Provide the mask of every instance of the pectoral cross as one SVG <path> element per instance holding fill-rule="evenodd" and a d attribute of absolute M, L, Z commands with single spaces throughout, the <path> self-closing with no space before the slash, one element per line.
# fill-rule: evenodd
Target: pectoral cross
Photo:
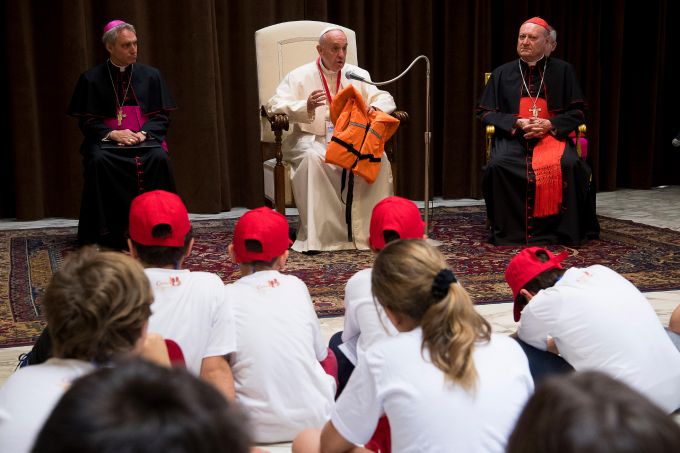
<path fill-rule="evenodd" d="M 529 109 L 528 109 L 531 113 L 532 111 L 533 118 L 538 118 L 538 112 L 542 111 L 541 110 L 541 108 L 537 108 L 534 104 L 534 107 Z"/>
<path fill-rule="evenodd" d="M 122 108 L 120 108 L 117 113 L 117 116 L 118 126 L 120 126 L 122 125 L 122 121 L 127 115 L 123 113 L 123 112 Z"/>

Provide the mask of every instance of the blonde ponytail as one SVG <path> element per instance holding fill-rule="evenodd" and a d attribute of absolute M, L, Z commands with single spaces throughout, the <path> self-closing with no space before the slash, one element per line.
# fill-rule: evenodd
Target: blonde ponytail
<path fill-rule="evenodd" d="M 491 330 L 489 323 L 474 309 L 472 300 L 465 289 L 458 283 L 452 283 L 447 294 L 442 300 L 431 305 L 422 318 L 421 325 L 423 332 L 423 348 L 428 350 L 433 364 L 445 373 L 448 379 L 460 385 L 467 390 L 473 390 L 477 380 L 477 375 L 472 356 L 475 344 L 479 341 L 489 341 Z"/>
<path fill-rule="evenodd" d="M 448 269 L 445 260 L 439 251 L 422 240 L 402 240 L 390 244 L 377 256 L 372 275 L 373 294 L 380 304 L 394 312 L 408 316 L 421 326 L 423 333 L 422 349 L 427 351 L 433 364 L 443 372 L 447 379 L 470 391 L 475 389 L 477 374 L 472 356 L 476 342 L 490 340 L 491 327 L 488 322 L 474 310 L 472 299 Z"/>

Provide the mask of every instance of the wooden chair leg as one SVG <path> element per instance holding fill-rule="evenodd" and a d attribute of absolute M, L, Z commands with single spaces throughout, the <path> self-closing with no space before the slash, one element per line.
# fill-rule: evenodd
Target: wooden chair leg
<path fill-rule="evenodd" d="M 285 169 L 282 162 L 277 158 L 277 162 L 274 169 L 275 189 L 275 209 L 281 214 L 285 215 L 286 200 L 285 199 Z"/>

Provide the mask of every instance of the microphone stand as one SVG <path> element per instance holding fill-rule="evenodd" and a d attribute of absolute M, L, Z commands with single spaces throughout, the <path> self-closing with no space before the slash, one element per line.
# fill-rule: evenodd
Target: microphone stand
<path fill-rule="evenodd" d="M 374 82 L 357 75 L 350 71 L 345 74 L 347 78 L 358 80 L 372 85 L 379 86 L 390 84 L 402 78 L 414 65 L 418 61 L 422 59 L 426 62 L 426 130 L 424 136 L 425 149 L 424 196 L 425 214 L 424 218 L 425 224 L 425 232 L 429 237 L 429 184 L 430 150 L 431 133 L 430 118 L 430 62 L 426 55 L 418 55 L 403 72 L 394 78 L 383 82 Z M 430 240 L 434 243 L 438 242 Z"/>

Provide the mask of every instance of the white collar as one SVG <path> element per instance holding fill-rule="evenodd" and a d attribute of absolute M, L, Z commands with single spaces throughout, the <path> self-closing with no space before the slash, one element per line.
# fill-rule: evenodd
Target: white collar
<path fill-rule="evenodd" d="M 116 65 L 110 58 L 109 61 L 114 67 L 118 68 L 120 72 L 125 72 L 126 69 L 129 65 L 122 66 Z"/>
<path fill-rule="evenodd" d="M 529 62 L 525 60 L 521 57 L 520 58 L 521 61 L 530 67 L 535 66 L 542 60 L 547 57 L 544 54 L 542 57 L 537 60 L 533 62 Z"/>

